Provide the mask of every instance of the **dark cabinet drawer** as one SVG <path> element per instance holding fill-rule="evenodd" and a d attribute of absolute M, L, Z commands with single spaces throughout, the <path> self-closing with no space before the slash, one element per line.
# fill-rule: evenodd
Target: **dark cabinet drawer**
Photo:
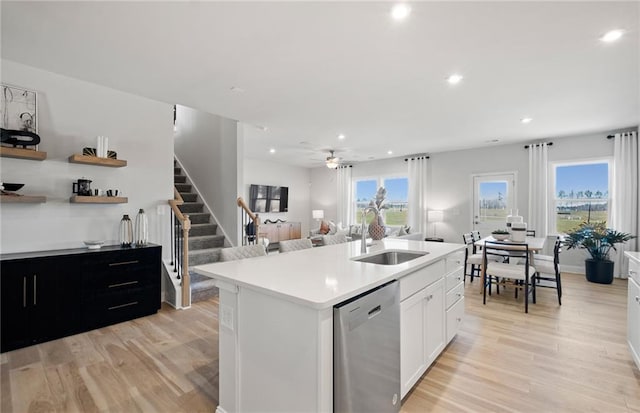
<path fill-rule="evenodd" d="M 93 300 L 83 303 L 83 324 L 86 329 L 92 329 L 152 314 L 156 312 L 160 307 L 160 290 L 157 288 L 145 288 L 141 289 L 131 289 L 112 294 L 101 296 Z"/>

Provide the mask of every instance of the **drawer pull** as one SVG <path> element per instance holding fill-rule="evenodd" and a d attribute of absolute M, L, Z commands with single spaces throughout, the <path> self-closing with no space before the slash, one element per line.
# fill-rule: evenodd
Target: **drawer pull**
<path fill-rule="evenodd" d="M 457 317 L 456 319 L 459 323 L 460 322 L 462 321 L 461 317 Z"/>
<path fill-rule="evenodd" d="M 458 297 L 462 297 L 462 294 L 460 293 L 456 293 L 457 298 Z"/>
<path fill-rule="evenodd" d="M 24 276 L 23 279 L 23 308 L 26 308 L 26 276 Z"/>
<path fill-rule="evenodd" d="M 130 306 L 137 305 L 138 303 L 138 301 L 133 301 L 135 302 L 132 302 L 120 305 L 109 307 L 108 310 L 112 310 L 121 308 Z"/>
<path fill-rule="evenodd" d="M 126 282 L 114 284 L 109 285 L 108 288 L 112 288 L 124 286 L 129 285 L 133 285 L 138 283 L 138 281 L 136 280 L 134 281 Z"/>
<path fill-rule="evenodd" d="M 140 261 L 136 260 L 132 260 L 132 261 L 119 262 L 113 263 L 109 263 L 109 266 L 116 266 L 125 265 L 136 264 Z"/>
<path fill-rule="evenodd" d="M 36 306 L 37 304 L 36 293 L 37 295 L 37 276 L 35 273 L 33 276 L 34 291 L 33 289 L 33 305 Z"/>
<path fill-rule="evenodd" d="M 635 297 L 636 302 L 640 303 L 640 297 L 638 296 Z"/>

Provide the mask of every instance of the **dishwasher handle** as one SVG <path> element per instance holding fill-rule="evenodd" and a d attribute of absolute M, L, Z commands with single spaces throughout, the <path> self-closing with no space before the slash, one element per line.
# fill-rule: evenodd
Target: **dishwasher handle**
<path fill-rule="evenodd" d="M 375 307 L 368 312 L 368 318 L 371 319 L 381 313 L 381 305 L 379 305 Z"/>

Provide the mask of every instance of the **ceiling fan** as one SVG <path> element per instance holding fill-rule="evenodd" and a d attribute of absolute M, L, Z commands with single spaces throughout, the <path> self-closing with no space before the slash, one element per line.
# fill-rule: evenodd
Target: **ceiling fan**
<path fill-rule="evenodd" d="M 339 165 L 339 158 L 334 155 L 334 150 L 329 150 L 330 154 L 331 155 L 327 157 L 325 162 L 326 166 L 330 169 L 336 169 Z"/>

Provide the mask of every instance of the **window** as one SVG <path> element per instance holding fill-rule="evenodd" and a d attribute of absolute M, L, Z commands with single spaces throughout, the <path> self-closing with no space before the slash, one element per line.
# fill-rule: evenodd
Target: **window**
<path fill-rule="evenodd" d="M 609 160 L 597 160 L 595 161 L 570 163 L 558 163 L 553 165 L 553 212 L 550 217 L 551 233 L 566 233 L 575 229 L 583 222 L 593 222 L 608 221 L 608 216 L 610 204 L 609 181 Z"/>
<path fill-rule="evenodd" d="M 354 222 L 360 224 L 363 210 L 375 196 L 378 188 L 382 186 L 387 190 L 387 194 L 385 204 L 387 207 L 382 213 L 387 225 L 407 225 L 408 191 L 408 177 L 380 177 L 355 180 L 354 182 L 355 194 L 354 198 L 355 202 L 355 206 L 354 210 L 356 215 Z M 368 214 L 367 219 L 367 224 L 371 221 L 373 214 Z"/>

